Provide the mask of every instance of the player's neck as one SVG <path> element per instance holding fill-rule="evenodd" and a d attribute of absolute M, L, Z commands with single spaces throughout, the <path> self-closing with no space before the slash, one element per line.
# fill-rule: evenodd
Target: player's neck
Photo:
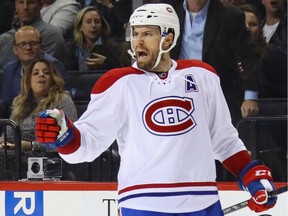
<path fill-rule="evenodd" d="M 158 73 L 168 72 L 172 66 L 172 62 L 170 57 L 168 58 L 164 58 L 166 57 L 162 58 L 159 64 L 153 69 L 151 71 Z"/>

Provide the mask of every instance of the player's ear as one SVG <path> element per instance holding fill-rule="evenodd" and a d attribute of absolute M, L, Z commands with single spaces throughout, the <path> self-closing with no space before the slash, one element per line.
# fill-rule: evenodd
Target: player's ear
<path fill-rule="evenodd" d="M 169 49 L 171 45 L 172 45 L 174 37 L 173 33 L 168 33 L 163 42 L 163 48 L 162 46 L 163 50 Z"/>

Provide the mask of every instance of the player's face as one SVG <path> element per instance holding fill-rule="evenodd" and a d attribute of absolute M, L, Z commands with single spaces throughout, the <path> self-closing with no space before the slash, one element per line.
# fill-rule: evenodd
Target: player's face
<path fill-rule="evenodd" d="M 47 96 L 50 88 L 52 86 L 53 82 L 51 71 L 49 69 L 46 63 L 42 62 L 37 62 L 33 67 L 31 75 L 31 86 L 33 93 L 34 96 L 36 97 L 40 97 Z"/>
<path fill-rule="evenodd" d="M 153 68 L 154 65 L 156 61 L 159 51 L 159 46 L 161 39 L 160 31 L 158 26 L 135 26 L 133 30 L 132 45 L 135 51 L 136 56 L 137 64 L 140 69 L 148 70 L 152 68 Z"/>

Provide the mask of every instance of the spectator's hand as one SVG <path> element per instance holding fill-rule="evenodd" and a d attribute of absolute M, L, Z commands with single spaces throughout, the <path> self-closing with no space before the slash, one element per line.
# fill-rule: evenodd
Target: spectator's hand
<path fill-rule="evenodd" d="M 268 197 L 268 192 L 273 191 L 275 188 L 273 182 L 273 178 L 272 178 L 270 169 L 264 165 L 260 165 L 258 161 L 253 161 L 247 165 L 241 172 L 239 176 L 239 184 L 242 190 L 246 190 L 251 194 L 251 198 L 248 202 L 248 207 L 252 210 L 256 212 L 261 212 L 269 209 L 273 207 L 276 203 L 278 197 Z"/>
<path fill-rule="evenodd" d="M 87 58 L 86 63 L 89 69 L 97 69 L 97 66 L 102 66 L 107 58 L 106 57 L 106 56 L 101 55 L 97 53 L 92 53 L 90 57 L 91 58 Z"/>
<path fill-rule="evenodd" d="M 22 140 L 21 143 L 21 150 L 24 151 L 31 151 L 32 149 L 32 145 L 31 141 Z"/>
<path fill-rule="evenodd" d="M 241 107 L 241 111 L 242 117 L 249 117 L 258 115 L 259 110 L 258 103 L 256 101 L 252 100 L 244 100 Z"/>
<path fill-rule="evenodd" d="M 31 150 L 31 142 L 29 141 L 22 140 L 21 143 L 21 150 L 23 151 L 27 151 Z M 6 148 L 9 150 L 14 150 L 15 148 L 15 144 L 7 142 L 6 144 Z M 5 147 L 4 142 L 0 143 L 0 149 L 4 149 Z"/>
<path fill-rule="evenodd" d="M 43 143 L 48 145 L 50 148 L 55 149 L 62 147 L 66 145 L 72 140 L 73 136 L 73 130 L 75 129 L 74 125 L 71 120 L 67 118 L 67 117 L 62 111 L 57 109 L 52 109 L 54 110 L 47 110 L 41 113 L 37 119 L 36 122 L 36 138 L 37 142 Z"/>
<path fill-rule="evenodd" d="M 16 149 L 15 148 L 15 144 L 14 144 L 7 142 L 6 144 L 6 148 L 10 150 Z M 0 149 L 4 149 L 5 147 L 4 142 L 1 142 L 0 145 Z"/>

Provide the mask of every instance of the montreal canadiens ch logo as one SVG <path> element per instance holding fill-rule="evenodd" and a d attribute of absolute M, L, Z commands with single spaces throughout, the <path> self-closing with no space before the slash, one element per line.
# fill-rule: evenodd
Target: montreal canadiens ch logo
<path fill-rule="evenodd" d="M 166 97 L 157 99 L 149 103 L 145 108 L 142 116 L 144 125 L 149 132 L 156 135 L 166 136 L 179 135 L 187 132 L 194 128 L 196 124 L 192 116 L 194 109 L 193 98 L 184 98 L 173 96 L 175 97 Z"/>

